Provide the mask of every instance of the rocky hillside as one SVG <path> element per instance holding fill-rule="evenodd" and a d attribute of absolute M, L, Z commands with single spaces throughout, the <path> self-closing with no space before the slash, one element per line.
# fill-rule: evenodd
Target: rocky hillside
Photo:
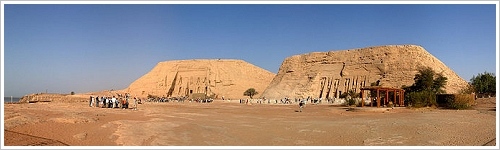
<path fill-rule="evenodd" d="M 90 98 L 91 95 L 78 94 L 76 95 L 63 94 L 51 93 L 34 93 L 36 94 L 31 94 L 23 96 L 20 100 L 19 103 L 28 103 L 47 102 L 88 102 Z"/>
<path fill-rule="evenodd" d="M 446 93 L 456 93 L 468 83 L 460 77 L 443 63 L 420 46 L 414 45 L 388 45 L 356 49 L 322 52 L 316 52 L 288 57 L 283 62 L 277 74 L 263 94 L 264 97 L 278 99 L 286 97 L 293 98 L 305 98 L 309 96 L 317 98 L 337 97 L 343 92 L 350 90 L 358 92 L 361 87 L 370 86 L 370 83 L 374 83 L 378 81 L 380 86 L 399 88 L 404 85 L 412 85 L 414 76 L 420 67 L 431 67 L 436 73 L 441 73 L 448 78 L 448 82 L 445 86 Z"/>
<path fill-rule="evenodd" d="M 180 60 L 160 62 L 149 72 L 135 81 L 126 89 L 122 91 L 131 93 L 132 96 L 145 97 L 149 95 L 172 97 L 185 96 L 198 93 L 204 93 L 215 98 L 222 98 L 222 96 L 232 99 L 249 98 L 242 94 L 249 88 L 254 88 L 261 94 L 272 80 L 275 74 L 246 62 L 241 60 L 217 59 L 207 59 L 205 60 Z"/>

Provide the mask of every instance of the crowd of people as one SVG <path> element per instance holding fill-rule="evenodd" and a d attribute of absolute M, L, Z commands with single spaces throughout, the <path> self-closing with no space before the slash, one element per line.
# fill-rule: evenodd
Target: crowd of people
<path fill-rule="evenodd" d="M 260 104 L 266 103 L 269 104 L 294 104 L 299 103 L 302 101 L 307 102 L 313 104 L 318 104 L 322 103 L 323 99 L 321 98 L 316 98 L 308 97 L 304 99 L 296 98 L 293 100 L 287 97 L 286 97 L 282 99 L 272 99 L 274 100 L 264 98 L 258 99 L 241 99 L 240 98 L 239 103 L 244 104 L 251 104 L 255 102 L 255 103 Z M 327 99 L 328 104 L 329 103 L 333 103 L 334 101 L 334 99 Z"/>
<path fill-rule="evenodd" d="M 264 98 L 260 99 L 256 99 L 256 104 L 261 104 L 264 102 L 265 104 L 267 99 L 267 103 L 270 104 L 273 102 L 274 104 L 292 104 L 292 102 L 289 98 L 285 97 L 284 99 L 280 99 L 279 103 L 277 99 L 273 100 L 271 100 Z M 306 104 L 308 101 L 313 102 L 317 102 L 315 103 L 321 102 L 321 98 L 317 99 L 318 100 L 313 99 L 310 97 L 306 98 L 308 99 L 295 99 L 295 103 L 298 103 L 299 107 L 299 111 L 297 112 L 302 112 L 303 108 L 305 108 Z M 249 99 L 243 100 L 245 99 L 240 99 L 239 102 L 241 104 L 245 104 L 250 105 L 253 103 L 253 99 Z"/>
<path fill-rule="evenodd" d="M 130 94 L 126 93 L 125 96 L 118 94 L 118 96 L 94 96 L 90 96 L 89 103 L 89 107 L 104 108 L 116 108 L 129 109 L 129 104 Z M 133 104 L 131 108 L 135 110 L 137 110 L 137 104 L 141 104 L 142 102 L 143 101 L 139 98 L 135 97 L 133 99 Z"/>
<path fill-rule="evenodd" d="M 188 97 L 186 96 L 182 96 L 178 97 L 150 97 L 145 101 L 148 102 L 154 102 L 158 103 L 167 102 L 179 102 L 184 103 L 186 101 L 190 102 L 205 103 L 209 103 L 213 102 L 213 99 L 211 98 L 201 99 L 203 98 L 194 98 L 188 99 Z"/>
<path fill-rule="evenodd" d="M 90 96 L 89 105 L 90 107 L 107 108 L 117 108 L 128 109 L 131 107 L 129 105 L 130 95 L 131 94 L 127 93 L 125 95 L 117 94 L 117 96 Z M 252 104 L 254 100 L 255 100 L 256 104 L 261 104 L 265 103 L 270 104 L 272 103 L 277 104 L 290 104 L 297 103 L 299 106 L 299 111 L 300 113 L 307 103 L 317 104 L 322 102 L 322 98 L 314 98 L 308 97 L 304 99 L 295 98 L 294 101 L 287 97 L 279 100 L 275 99 L 272 100 L 264 98 L 258 99 L 240 99 L 240 104 Z M 184 102 L 188 97 L 175 97 L 171 98 L 159 97 L 148 97 L 147 102 L 173 102 L 171 101 Z M 213 99 L 188 99 L 189 102 L 208 103 L 213 102 Z M 142 104 L 142 100 L 140 98 L 134 97 L 131 109 L 137 110 L 137 104 Z M 333 104 L 333 99 L 328 99 L 328 103 L 332 102 Z M 224 96 L 222 100 L 225 100 Z"/>
<path fill-rule="evenodd" d="M 149 97 L 148 97 L 146 101 L 149 102 L 175 102 L 173 101 L 180 102 L 184 102 L 184 100 L 188 97 L 183 96 L 179 97 L 159 97 L 151 96 Z"/>

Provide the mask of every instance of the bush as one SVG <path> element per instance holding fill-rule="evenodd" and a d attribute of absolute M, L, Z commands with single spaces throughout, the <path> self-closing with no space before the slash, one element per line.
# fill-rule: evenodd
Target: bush
<path fill-rule="evenodd" d="M 454 99 L 449 101 L 448 103 L 448 107 L 452 109 L 467 109 L 471 107 L 474 102 L 474 97 L 472 95 L 468 94 L 455 94 L 454 97 Z"/>
<path fill-rule="evenodd" d="M 345 92 L 340 95 L 339 98 L 358 98 L 360 97 L 360 93 L 357 93 L 352 90 L 347 91 L 349 92 Z"/>
<path fill-rule="evenodd" d="M 471 107 L 474 103 L 474 95 L 472 94 L 439 94 L 441 95 L 437 95 L 437 100 L 439 105 L 450 109 L 466 109 Z"/>
<path fill-rule="evenodd" d="M 347 98 L 348 94 L 349 93 L 345 92 L 341 94 L 340 93 L 339 98 Z"/>
<path fill-rule="evenodd" d="M 410 105 L 417 108 L 421 107 L 432 106 L 437 106 L 436 98 L 436 94 L 434 92 L 430 91 L 422 91 L 420 92 L 413 92 L 409 93 L 408 98 L 409 96 L 409 101 Z"/>
<path fill-rule="evenodd" d="M 245 96 L 249 96 L 251 100 L 252 99 L 253 99 L 254 94 L 255 95 L 259 93 L 253 88 L 250 88 L 246 90 L 243 94 Z"/>
<path fill-rule="evenodd" d="M 356 100 L 353 98 L 348 98 L 350 99 L 346 99 L 346 105 L 348 106 L 355 105 L 356 104 Z"/>
<path fill-rule="evenodd" d="M 436 100 L 439 106 L 441 107 L 445 107 L 449 108 L 451 103 L 452 102 L 453 102 L 455 97 L 454 94 L 438 94 L 437 96 L 437 100 Z"/>

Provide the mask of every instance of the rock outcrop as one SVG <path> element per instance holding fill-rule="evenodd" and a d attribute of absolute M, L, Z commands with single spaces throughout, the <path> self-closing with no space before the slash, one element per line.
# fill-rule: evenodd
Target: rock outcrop
<path fill-rule="evenodd" d="M 201 93 L 221 99 L 223 95 L 227 99 L 232 99 L 249 98 L 243 95 L 244 91 L 250 88 L 254 88 L 261 94 L 272 80 L 275 74 L 246 62 L 241 60 L 217 59 L 212 60 L 180 60 L 160 62 L 149 72 L 135 81 L 127 88 L 121 91 L 130 93 L 132 96 L 145 97 L 149 95 L 172 97 L 188 96 Z M 259 93 L 256 97 L 260 96 Z"/>
<path fill-rule="evenodd" d="M 361 87 L 370 86 L 370 84 L 378 81 L 380 86 L 396 88 L 400 88 L 404 85 L 409 86 L 414 83 L 413 77 L 421 67 L 430 67 L 437 73 L 441 73 L 449 79 L 444 89 L 448 93 L 456 93 L 462 88 L 466 86 L 467 82 L 460 77 L 443 63 L 425 50 L 424 48 L 414 45 L 389 45 L 347 50 L 323 52 L 316 52 L 288 57 L 283 62 L 277 74 L 262 95 L 264 97 L 274 99 L 280 99 L 285 97 L 292 98 L 306 98 L 309 96 L 316 98 L 332 98 L 337 97 L 343 92 L 350 90 L 359 91 Z"/>
<path fill-rule="evenodd" d="M 47 93 L 33 93 L 35 94 L 31 94 L 23 96 L 19 101 L 19 103 L 28 103 L 47 102 L 88 102 L 90 98 L 90 96 L 94 95 L 95 97 L 95 94 L 83 94 L 71 95 L 67 94 Z M 109 94 L 107 95 L 111 95 L 113 94 Z"/>

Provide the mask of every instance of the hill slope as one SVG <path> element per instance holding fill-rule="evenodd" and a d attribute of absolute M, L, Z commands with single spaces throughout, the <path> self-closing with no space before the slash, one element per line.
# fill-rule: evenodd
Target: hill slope
<path fill-rule="evenodd" d="M 149 94 L 151 95 L 172 97 L 183 96 L 188 96 L 197 93 L 207 93 L 207 95 L 213 95 L 218 98 L 223 97 L 232 99 L 247 98 L 242 94 L 249 88 L 254 88 L 261 94 L 271 81 L 275 74 L 246 62 L 241 60 L 217 59 L 210 60 L 205 58 L 204 60 L 180 60 L 160 62 L 149 72 L 132 83 L 128 88 L 122 91 L 128 92 L 135 96 L 145 97 Z"/>
<path fill-rule="evenodd" d="M 276 76 L 264 92 L 262 96 L 269 98 L 278 99 L 286 97 L 293 98 L 306 98 L 309 96 L 317 98 L 336 97 L 345 91 L 352 90 L 359 92 L 359 88 L 369 85 L 379 80 L 380 86 L 399 88 L 404 85 L 412 85 L 414 76 L 420 67 L 431 67 L 436 73 L 441 73 L 448 78 L 448 82 L 445 86 L 446 93 L 456 93 L 468 83 L 460 77 L 443 63 L 420 46 L 414 45 L 389 45 L 387 46 L 380 46 L 337 51 L 321 52 L 316 52 L 288 57 L 283 62 Z"/>

